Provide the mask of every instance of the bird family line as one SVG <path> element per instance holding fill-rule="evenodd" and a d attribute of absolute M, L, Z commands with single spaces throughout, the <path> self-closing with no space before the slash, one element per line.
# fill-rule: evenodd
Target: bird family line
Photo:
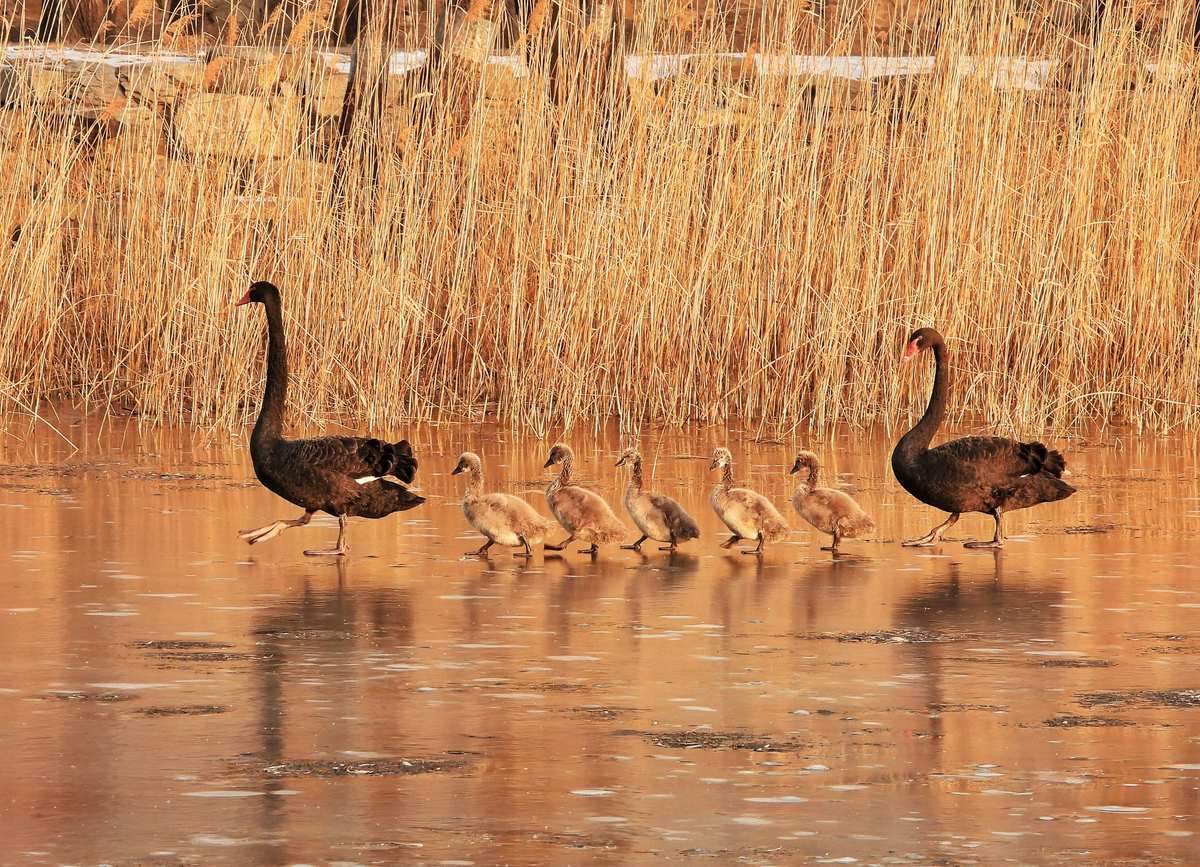
<path fill-rule="evenodd" d="M 332 437 L 292 440 L 283 437 L 288 375 L 280 289 L 268 281 L 254 282 L 236 305 L 263 304 L 267 322 L 267 370 L 262 406 L 249 443 L 255 475 L 266 488 L 304 510 L 299 518 L 277 521 L 239 534 L 249 545 L 268 541 L 286 529 L 305 526 L 317 510 L 339 518 L 338 540 L 332 549 L 304 551 L 311 556 L 345 555 L 347 517 L 380 518 L 421 505 L 425 499 L 404 487 L 414 479 L 419 464 L 407 440 L 391 443 L 376 438 Z M 950 367 L 943 337 L 933 328 L 920 328 L 910 335 L 902 359 L 908 362 L 928 350 L 935 356 L 935 379 L 929 402 L 921 419 L 897 443 L 892 454 L 892 469 L 901 486 L 917 500 L 948 513 L 949 517 L 923 537 L 903 542 L 904 546 L 933 547 L 965 511 L 991 515 L 996 525 L 992 541 L 964 543 L 968 548 L 998 548 L 1004 545 L 1003 514 L 1070 497 L 1076 489 L 1062 480 L 1067 464 L 1062 455 L 1041 444 L 991 436 L 964 437 L 929 448 L 948 410 Z M 517 496 L 483 492 L 482 460 L 471 451 L 461 455 L 452 473 L 469 475 L 462 508 L 468 521 L 487 541 L 472 555 L 485 555 L 494 544 L 522 549 L 514 556 L 531 557 L 533 544 L 558 552 L 577 540 L 590 546 L 580 552 L 595 555 L 600 545 L 616 543 L 630 533 L 602 496 L 571 482 L 574 453 L 562 442 L 552 447 L 544 467 L 560 467 L 546 489 L 547 502 L 557 522 L 569 535 L 557 545 L 545 541 L 554 524 Z M 732 453 L 722 446 L 714 452 L 711 468 L 722 473 L 708 500 L 731 534 L 721 547 L 728 549 L 743 540 L 757 544 L 742 553 L 761 555 L 765 544 L 783 538 L 789 530 L 786 520 L 766 497 L 734 482 Z M 806 472 L 791 499 L 796 512 L 809 524 L 832 538 L 825 550 L 837 551 L 842 538 L 857 538 L 876 529 L 873 521 L 848 494 L 817 486 L 819 465 L 815 454 L 804 450 L 796 458 L 791 473 Z M 666 551 L 700 536 L 696 523 L 675 499 L 645 489 L 640 453 L 630 447 L 616 461 L 631 473 L 623 503 L 642 536 L 622 549 L 638 550 L 649 538 L 662 543 Z"/>

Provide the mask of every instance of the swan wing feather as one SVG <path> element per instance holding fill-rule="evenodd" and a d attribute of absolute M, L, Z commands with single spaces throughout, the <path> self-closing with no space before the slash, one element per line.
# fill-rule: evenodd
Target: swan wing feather
<path fill-rule="evenodd" d="M 510 529 L 515 533 L 529 538 L 531 542 L 541 541 L 542 536 L 553 527 L 552 522 L 537 512 L 530 504 L 520 497 L 503 493 L 491 493 L 480 498 L 480 502 L 485 504 L 494 513 L 494 521 Z"/>
<path fill-rule="evenodd" d="M 651 505 L 660 513 L 665 524 L 678 541 L 683 541 L 698 538 L 700 534 L 698 526 L 692 518 L 677 501 L 670 497 L 656 493 L 648 493 L 647 497 Z"/>
<path fill-rule="evenodd" d="M 280 445 L 286 462 L 294 466 L 304 466 L 354 480 L 375 477 L 392 476 L 407 484 L 414 479 L 418 463 L 407 440 L 393 444 L 374 438 L 344 437 L 332 436 L 286 441 Z"/>
<path fill-rule="evenodd" d="M 762 534 L 767 538 L 781 537 L 787 533 L 789 528 L 786 521 L 773 504 L 765 496 L 747 488 L 732 488 L 726 492 L 727 498 L 738 505 L 752 520 Z"/>
<path fill-rule="evenodd" d="M 1059 452 L 1050 450 L 1040 442 L 1025 443 L 1003 437 L 973 436 L 954 440 L 929 450 L 926 454 L 926 460 L 975 467 L 976 471 L 997 479 L 1016 478 L 1045 472 L 1057 478 L 1061 476 L 1066 466 L 1066 461 Z"/>

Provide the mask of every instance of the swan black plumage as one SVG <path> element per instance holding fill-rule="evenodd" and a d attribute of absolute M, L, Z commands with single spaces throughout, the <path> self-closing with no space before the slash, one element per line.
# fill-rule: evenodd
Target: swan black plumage
<path fill-rule="evenodd" d="M 920 501 L 951 514 L 948 519 L 923 537 L 904 542 L 906 546 L 926 547 L 938 544 L 944 531 L 955 523 L 962 512 L 979 512 L 991 515 L 996 523 L 993 541 L 968 543 L 966 547 L 998 548 L 1003 546 L 1002 513 L 1068 498 L 1077 490 L 1061 479 L 1067 463 L 1061 454 L 1038 442 L 1025 443 L 1001 437 L 976 436 L 957 439 L 930 450 L 929 445 L 945 417 L 949 387 L 949 368 L 943 336 L 932 328 L 921 328 L 911 334 L 903 357 L 906 362 L 926 350 L 933 350 L 936 368 L 934 384 L 927 409 L 916 425 L 897 442 L 892 455 L 893 472 L 903 488 Z"/>
<path fill-rule="evenodd" d="M 406 439 L 393 444 L 375 438 L 335 437 L 289 440 L 283 434 L 288 377 L 286 349 L 280 292 L 271 282 L 255 282 L 236 305 L 259 303 L 264 306 L 268 325 L 267 374 L 262 406 L 249 443 L 256 478 L 269 490 L 305 510 L 298 519 L 277 521 L 256 529 L 243 531 L 238 535 L 251 545 L 272 539 L 283 530 L 308 524 L 315 512 L 322 511 L 339 518 L 339 533 L 336 548 L 325 551 L 304 551 L 311 556 L 346 554 L 346 517 L 379 518 L 420 505 L 425 499 L 381 477 L 392 476 L 407 484 L 413 480 L 418 464 Z"/>

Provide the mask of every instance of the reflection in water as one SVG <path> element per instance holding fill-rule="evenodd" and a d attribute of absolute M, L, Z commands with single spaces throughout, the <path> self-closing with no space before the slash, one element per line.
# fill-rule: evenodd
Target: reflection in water
<path fill-rule="evenodd" d="M 675 553 L 605 550 L 597 557 L 459 559 L 468 537 L 449 470 L 464 445 L 480 449 L 500 489 L 522 494 L 545 513 L 540 467 L 546 444 L 487 429 L 440 428 L 416 432 L 426 506 L 393 520 L 356 524 L 352 557 L 332 564 L 304 559 L 302 535 L 248 550 L 233 531 L 274 502 L 252 479 L 244 447 L 83 425 L 73 433 L 86 451 L 67 457 L 51 441 L 8 442 L 0 485 L 0 540 L 7 557 L 0 637 L 0 703 L 9 722 L 0 863 L 306 863 L 310 862 L 647 863 L 707 854 L 721 863 L 790 863 L 821 859 L 931 863 L 1085 863 L 1144 858 L 1195 864 L 1200 752 L 1189 710 L 1153 699 L 1168 690 L 1194 689 L 1200 630 L 1196 529 L 1200 508 L 1193 444 L 1175 441 L 1087 442 L 1073 449 L 1079 497 L 1015 519 L 1006 551 L 906 550 L 888 542 L 928 525 L 930 514 L 900 493 L 886 470 L 887 441 L 854 433 L 824 451 L 830 478 L 853 486 L 881 531 L 831 558 L 817 533 L 800 530 L 761 560 L 721 551 L 705 462 L 685 457 L 711 451 L 713 439 L 743 442 L 740 432 L 664 433 L 645 449 L 658 485 L 698 517 L 705 537 Z M 797 443 L 755 444 L 739 456 L 752 484 L 783 506 L 791 485 L 785 474 Z M 574 435 L 582 478 L 616 505 L 622 486 L 610 459 L 623 443 L 610 431 L 592 441 Z M 987 533 L 986 519 L 963 519 L 963 537 Z M 1093 692 L 1117 695 L 1099 707 L 1085 699 Z"/>
<path fill-rule="evenodd" d="M 1061 619 L 1063 592 L 1056 587 L 1041 586 L 1037 580 L 1020 573 L 1006 575 L 1005 553 L 992 550 L 981 555 L 965 577 L 962 561 L 951 561 L 944 571 L 933 571 L 933 583 L 898 601 L 895 610 L 896 625 L 957 634 L 989 634 L 1003 637 L 1008 630 L 1027 639 L 1054 637 Z"/>

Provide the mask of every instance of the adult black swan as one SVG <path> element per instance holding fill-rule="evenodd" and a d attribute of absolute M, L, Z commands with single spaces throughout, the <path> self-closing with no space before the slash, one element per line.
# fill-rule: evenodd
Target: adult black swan
<path fill-rule="evenodd" d="M 929 445 L 945 416 L 949 383 L 949 370 L 943 338 L 935 329 L 921 328 L 911 334 L 904 355 L 905 362 L 932 348 L 937 369 L 929 405 L 919 422 L 898 441 L 891 458 L 895 476 L 906 491 L 922 502 L 950 513 L 950 517 L 923 537 L 902 543 L 907 546 L 925 547 L 938 544 L 945 530 L 954 524 L 962 512 L 979 512 L 991 515 L 995 522 L 995 535 L 991 542 L 967 542 L 969 548 L 998 548 L 1003 546 L 1002 513 L 1067 498 L 1076 490 L 1061 479 L 1066 463 L 1062 455 L 1038 442 L 1024 443 L 1000 437 L 965 437 L 929 449 Z"/>
<path fill-rule="evenodd" d="M 425 499 L 381 477 L 390 475 L 408 484 L 414 477 L 418 464 L 407 441 L 390 444 L 374 438 L 336 437 L 290 440 L 283 437 L 288 371 L 280 292 L 271 282 L 258 281 L 236 304 L 260 303 L 264 306 L 268 325 L 267 371 L 263 403 L 249 443 L 255 475 L 266 488 L 305 510 L 298 519 L 277 521 L 256 529 L 243 531 L 238 535 L 251 545 L 272 539 L 285 529 L 307 525 L 316 511 L 323 511 L 339 518 L 339 533 L 336 548 L 326 551 L 304 551 L 311 556 L 346 554 L 346 518 L 352 516 L 379 518 L 420 505 Z"/>

